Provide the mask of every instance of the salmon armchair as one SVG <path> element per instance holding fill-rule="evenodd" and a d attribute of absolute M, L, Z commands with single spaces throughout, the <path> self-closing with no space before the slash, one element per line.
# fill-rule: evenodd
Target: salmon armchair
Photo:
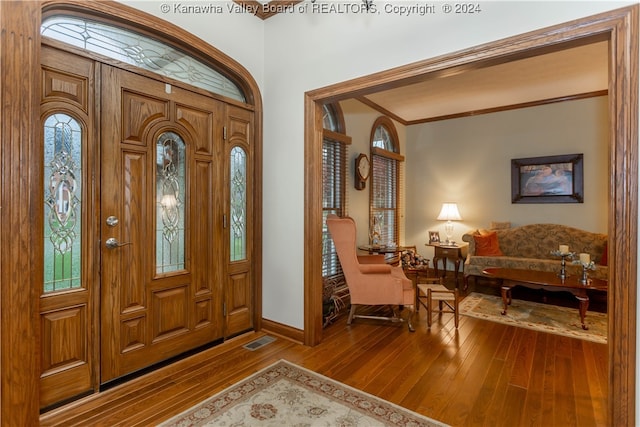
<path fill-rule="evenodd" d="M 384 257 L 374 255 L 358 256 L 356 252 L 356 223 L 350 216 L 341 218 L 331 213 L 327 218 L 327 225 L 335 246 L 342 269 L 349 289 L 351 305 L 347 324 L 351 324 L 354 318 L 371 318 L 397 321 L 407 320 L 409 331 L 414 332 L 412 320 L 416 298 L 412 281 L 406 277 L 401 267 L 394 267 L 384 262 Z M 357 306 L 375 306 L 378 305 L 388 305 L 393 307 L 394 317 L 387 317 L 363 315 L 355 315 Z M 398 316 L 397 307 L 408 308 L 409 314 L 405 320 Z"/>

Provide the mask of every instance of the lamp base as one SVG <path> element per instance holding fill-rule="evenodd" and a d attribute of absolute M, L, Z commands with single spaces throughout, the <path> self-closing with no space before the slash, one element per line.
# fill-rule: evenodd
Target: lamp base
<path fill-rule="evenodd" d="M 446 240 L 446 244 L 450 244 L 452 240 L 451 240 L 453 233 L 454 229 L 454 225 L 450 220 L 445 224 L 444 229 L 445 227 Z"/>

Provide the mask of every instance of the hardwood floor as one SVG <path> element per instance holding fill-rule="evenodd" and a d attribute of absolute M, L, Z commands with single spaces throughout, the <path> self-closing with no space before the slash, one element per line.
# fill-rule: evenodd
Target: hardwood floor
<path fill-rule="evenodd" d="M 430 331 L 426 325 L 426 311 L 421 309 L 415 321 L 416 333 L 409 333 L 405 325 L 358 319 L 349 327 L 344 316 L 326 329 L 324 341 L 316 347 L 307 347 L 279 337 L 273 342 L 255 351 L 246 350 L 243 345 L 266 334 L 262 332 L 246 334 L 119 386 L 42 415 L 40 425 L 143 426 L 156 424 L 280 359 L 285 359 L 352 386 L 453 426 L 606 426 L 607 386 L 607 346 L 461 316 L 458 332 L 454 328 L 452 315 L 435 318 Z"/>

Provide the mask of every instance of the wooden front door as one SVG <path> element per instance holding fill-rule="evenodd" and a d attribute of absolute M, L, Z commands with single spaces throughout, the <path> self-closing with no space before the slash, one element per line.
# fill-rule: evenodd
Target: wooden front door
<path fill-rule="evenodd" d="M 223 337 L 224 274 L 223 213 L 223 148 L 224 104 L 211 98 L 109 66 L 102 65 L 102 182 L 100 215 L 102 266 L 101 317 L 101 383 L 109 381 Z"/>
<path fill-rule="evenodd" d="M 44 285 L 40 301 L 42 366 L 40 388 L 41 408 L 47 408 L 76 397 L 98 391 L 100 385 L 205 345 L 254 328 L 255 302 L 253 234 L 254 184 L 253 111 L 143 75 L 121 69 L 61 49 L 42 46 L 43 97 L 42 110 L 44 152 Z"/>

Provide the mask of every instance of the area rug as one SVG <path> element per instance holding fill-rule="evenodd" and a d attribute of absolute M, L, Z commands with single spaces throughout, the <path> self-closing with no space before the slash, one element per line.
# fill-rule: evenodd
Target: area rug
<path fill-rule="evenodd" d="M 603 313 L 588 311 L 585 320 L 588 330 L 583 330 L 580 321 L 577 300 L 575 308 L 571 308 L 553 305 L 513 299 L 511 304 L 508 308 L 506 315 L 502 315 L 503 303 L 501 297 L 476 293 L 472 293 L 463 299 L 459 306 L 460 314 L 468 316 L 540 331 L 601 343 L 607 343 L 607 315 Z"/>
<path fill-rule="evenodd" d="M 165 422 L 160 426 L 275 426 L 446 426 L 441 423 L 296 365 L 285 360 L 281 360 L 232 386 Z"/>

